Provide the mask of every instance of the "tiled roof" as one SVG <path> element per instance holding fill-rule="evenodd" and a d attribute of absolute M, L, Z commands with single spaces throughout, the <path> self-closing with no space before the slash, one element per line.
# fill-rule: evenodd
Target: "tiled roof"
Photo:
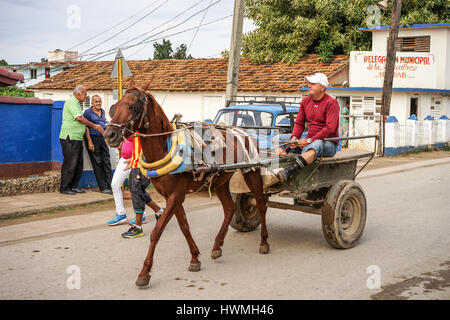
<path fill-rule="evenodd" d="M 4 96 L 0 96 L 0 103 L 17 104 L 52 104 L 53 102 L 52 100 L 48 99 L 41 99 L 34 97 L 18 97 Z"/>
<path fill-rule="evenodd" d="M 139 83 L 148 81 L 152 81 L 149 89 L 155 91 L 166 91 L 193 92 L 197 91 L 224 92 L 226 88 L 226 83 L 228 63 L 228 59 L 222 58 L 217 59 L 157 60 L 133 60 L 127 61 L 135 81 Z M 304 77 L 315 72 L 324 72 L 328 77 L 348 66 L 349 62 L 349 55 L 335 55 L 328 63 L 317 63 L 317 55 L 311 54 L 301 59 L 297 64 L 291 65 L 282 62 L 277 63 L 255 64 L 245 58 L 241 58 L 238 91 L 243 92 L 298 92 L 301 86 L 306 85 Z M 97 62 L 87 62 L 81 65 L 67 70 L 30 87 L 30 89 L 72 89 L 77 85 L 82 84 L 89 90 L 111 90 L 117 88 L 117 79 L 110 78 L 113 61 L 99 61 Z"/>
<path fill-rule="evenodd" d="M 17 81 L 24 80 L 24 78 L 23 74 L 13 73 L 15 72 L 9 72 L 8 70 L 0 68 L 0 86 L 14 86 L 16 82 Z"/>

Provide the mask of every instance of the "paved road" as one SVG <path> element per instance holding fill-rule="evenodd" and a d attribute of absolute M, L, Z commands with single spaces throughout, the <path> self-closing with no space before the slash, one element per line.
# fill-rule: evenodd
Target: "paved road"
<path fill-rule="evenodd" d="M 150 231 L 154 224 L 153 218 L 144 228 L 147 236 L 137 239 L 122 239 L 119 234 L 127 230 L 126 226 L 107 227 L 103 222 L 110 216 L 110 212 L 94 212 L 90 214 L 23 223 L 0 228 L 0 299 L 284 299 L 450 299 L 450 163 L 386 175 L 374 176 L 369 175 L 358 180 L 365 190 L 368 203 L 368 218 L 364 234 L 359 245 L 349 250 L 337 250 L 329 247 L 322 235 L 320 217 L 291 211 L 269 209 L 268 217 L 269 239 L 272 253 L 265 255 L 258 254 L 259 232 L 242 233 L 229 229 L 221 259 L 213 261 L 209 258 L 214 239 L 222 220 L 222 209 L 212 201 L 211 206 L 189 211 L 188 216 L 192 232 L 201 252 L 202 271 L 197 273 L 187 272 L 189 260 L 188 247 L 174 218 L 168 225 L 157 248 L 150 288 L 138 290 L 134 283 L 147 251 Z M 79 270 L 80 288 L 68 289 L 67 281 L 73 280 Z M 382 288 L 376 289 L 377 273 Z"/>

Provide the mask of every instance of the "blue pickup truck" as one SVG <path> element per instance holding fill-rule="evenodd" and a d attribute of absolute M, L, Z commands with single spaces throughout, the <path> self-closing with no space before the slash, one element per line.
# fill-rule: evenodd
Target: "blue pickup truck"
<path fill-rule="evenodd" d="M 258 139 L 259 148 L 272 148 L 277 145 L 277 141 L 283 142 L 289 140 L 292 132 L 299 109 L 299 102 L 297 105 L 287 104 L 285 102 L 273 101 L 267 101 L 247 100 L 241 101 L 235 100 L 236 105 L 226 107 L 218 111 L 213 123 L 231 126 L 238 126 L 246 129 L 248 133 L 254 136 Z M 305 137 L 307 133 L 307 127 L 301 136 Z"/>

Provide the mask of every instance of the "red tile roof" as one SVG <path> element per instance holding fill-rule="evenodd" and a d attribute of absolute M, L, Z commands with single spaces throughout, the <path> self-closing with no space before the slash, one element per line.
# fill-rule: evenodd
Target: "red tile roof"
<path fill-rule="evenodd" d="M 226 86 L 228 59 L 218 58 L 219 59 L 157 60 L 131 60 L 127 62 L 136 82 L 152 81 L 149 89 L 155 91 L 166 91 L 193 92 L 198 91 L 225 92 Z M 315 72 L 324 72 L 328 77 L 349 66 L 349 55 L 336 55 L 328 63 L 317 63 L 317 55 L 311 54 L 306 56 L 293 66 L 282 62 L 277 63 L 255 64 L 245 58 L 241 58 L 238 91 L 243 92 L 298 92 L 300 87 L 306 85 L 304 77 Z M 97 62 L 87 62 L 81 65 L 67 70 L 30 87 L 30 89 L 72 89 L 77 85 L 82 84 L 89 90 L 111 90 L 117 88 L 117 79 L 110 78 L 113 61 L 99 61 Z"/>
<path fill-rule="evenodd" d="M 19 104 L 51 104 L 54 102 L 50 99 L 41 99 L 33 97 L 16 97 L 4 96 L 0 96 L 0 103 Z"/>
<path fill-rule="evenodd" d="M 16 81 L 23 80 L 24 80 L 24 76 L 25 75 L 12 72 L 9 72 L 8 70 L 0 68 L 0 86 L 14 86 L 16 82 Z"/>

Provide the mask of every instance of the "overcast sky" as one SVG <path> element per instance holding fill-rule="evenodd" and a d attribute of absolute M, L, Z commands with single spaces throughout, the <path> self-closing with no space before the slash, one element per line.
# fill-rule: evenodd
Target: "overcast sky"
<path fill-rule="evenodd" d="M 144 35 L 126 44 L 126 46 L 138 43 L 146 38 L 150 40 L 197 27 L 204 17 L 203 23 L 207 23 L 233 14 L 234 0 L 73 0 L 69 1 L 63 0 L 0 0 L 0 59 L 4 59 L 10 64 L 21 64 L 39 60 L 43 57 L 47 58 L 48 52 L 57 49 L 66 50 L 71 48 L 80 53 L 96 53 L 115 48 L 136 37 Z M 174 49 L 183 43 L 192 45 L 189 52 L 195 58 L 220 57 L 220 52 L 229 48 L 232 23 L 232 16 L 223 20 L 200 28 L 194 40 L 196 29 L 166 38 L 171 41 Z M 147 59 L 153 57 L 153 42 L 123 50 L 125 59 Z M 101 60 L 114 60 L 114 52 L 104 57 L 84 55 L 83 60 L 90 60 L 94 58 Z M 166 31 L 163 30 L 173 27 L 197 12 L 218 1 L 205 12 L 201 12 L 179 26 Z M 74 46 L 120 23 L 123 23 L 89 41 L 74 48 Z M 250 21 L 244 20 L 244 33 L 255 28 Z M 198 4 L 173 21 L 162 26 L 161 25 L 197 3 Z M 127 31 L 119 32 L 128 27 Z"/>

